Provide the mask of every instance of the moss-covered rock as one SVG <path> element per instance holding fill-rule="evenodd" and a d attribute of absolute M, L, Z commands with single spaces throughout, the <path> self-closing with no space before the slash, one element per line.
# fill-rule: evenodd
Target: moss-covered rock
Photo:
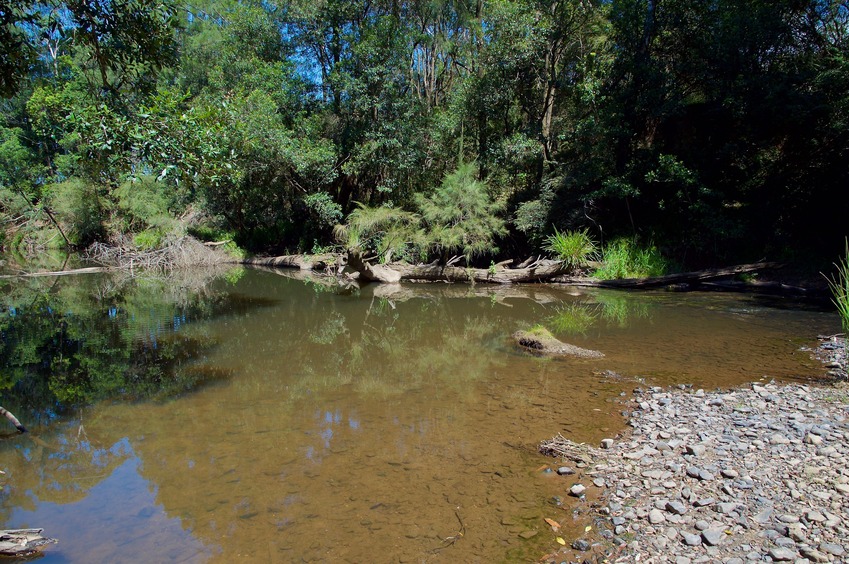
<path fill-rule="evenodd" d="M 604 354 L 598 351 L 581 348 L 570 344 L 564 343 L 555 338 L 548 330 L 541 326 L 537 326 L 525 331 L 517 331 L 512 336 L 517 345 L 523 350 L 532 354 L 547 356 L 565 356 L 581 358 L 603 358 Z"/>

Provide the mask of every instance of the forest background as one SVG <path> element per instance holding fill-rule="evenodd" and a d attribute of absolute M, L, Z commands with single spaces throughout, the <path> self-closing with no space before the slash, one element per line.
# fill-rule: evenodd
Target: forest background
<path fill-rule="evenodd" d="M 830 263 L 843 249 L 849 208 L 849 2 L 820 0 L 419 0 L 201 0 L 186 2 L 171 0 L 0 0 L 0 244 L 24 252 L 51 246 L 82 248 L 95 241 L 126 241 L 139 248 L 155 248 L 171 237 L 187 233 L 206 240 L 231 240 L 251 252 L 321 252 L 334 245 L 333 228 L 354 214 L 412 212 L 437 235 L 426 245 L 403 241 L 392 258 L 425 259 L 459 237 L 456 249 L 484 263 L 540 251 L 555 231 L 585 230 L 600 245 L 625 240 L 657 250 L 681 266 L 698 267 L 763 258 Z"/>

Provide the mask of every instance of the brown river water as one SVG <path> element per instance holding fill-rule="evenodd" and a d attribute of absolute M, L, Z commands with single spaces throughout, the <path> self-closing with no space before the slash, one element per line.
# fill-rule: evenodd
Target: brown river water
<path fill-rule="evenodd" d="M 566 495 L 572 480 L 543 470 L 558 463 L 535 452 L 538 443 L 559 433 L 575 441 L 595 443 L 624 429 L 620 396 L 639 385 L 689 384 L 708 389 L 767 379 L 810 379 L 825 373 L 800 347 L 813 345 L 818 334 L 838 331 L 838 317 L 821 306 L 747 295 L 651 292 L 629 293 L 550 286 L 503 288 L 438 285 L 372 286 L 348 293 L 269 271 L 249 270 L 201 280 L 118 281 L 106 276 L 72 277 L 6 285 L 1 336 L 21 349 L 6 354 L 4 370 L 21 378 L 2 400 L 32 431 L 0 437 L 0 516 L 2 528 L 44 527 L 47 536 L 59 539 L 38 562 L 531 562 L 556 548 L 555 536 L 542 519 L 571 517 L 574 504 Z M 511 332 L 541 323 L 560 339 L 607 355 L 601 360 L 542 359 L 522 354 L 511 345 Z M 34 361 L 23 343 L 31 328 L 46 320 L 48 328 L 64 322 L 66 343 L 45 360 L 58 338 L 41 345 Z M 67 363 L 77 368 L 47 388 L 31 373 L 48 374 Z M 137 382 L 179 380 L 190 384 L 164 394 Z M 560 535 L 571 542 L 587 523 L 577 520 Z M 73 400 L 96 388 L 109 390 L 95 400 Z M 37 405 L 27 403 L 34 390 L 48 399 Z M 73 360 L 83 350 L 93 350 L 93 359 Z M 518 535 L 533 529 L 539 533 L 528 540 Z M 178 351 L 162 361 L 163 350 Z"/>

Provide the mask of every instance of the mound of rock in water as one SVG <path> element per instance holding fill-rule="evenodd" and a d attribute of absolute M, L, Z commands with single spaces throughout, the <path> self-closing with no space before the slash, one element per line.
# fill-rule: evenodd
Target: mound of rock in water
<path fill-rule="evenodd" d="M 522 349 L 532 354 L 547 356 L 565 356 L 581 358 L 603 358 L 604 354 L 598 351 L 581 348 L 570 344 L 564 343 L 555 338 L 547 329 L 540 327 L 536 327 L 527 331 L 516 331 L 512 336 L 518 346 Z"/>

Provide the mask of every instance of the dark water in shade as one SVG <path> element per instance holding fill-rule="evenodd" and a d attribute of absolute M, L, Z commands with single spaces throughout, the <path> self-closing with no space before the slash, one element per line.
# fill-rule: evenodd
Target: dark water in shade
<path fill-rule="evenodd" d="M 740 295 L 601 292 L 546 286 L 520 288 L 414 285 L 398 287 L 374 286 L 346 294 L 271 272 L 251 270 L 203 276 L 197 273 L 158 280 L 130 280 L 99 276 L 10 282 L 1 287 L 0 344 L 2 403 L 33 429 L 31 433 L 0 438 L 0 527 L 40 527 L 60 541 L 38 562 L 469 562 L 532 561 L 557 547 L 543 517 L 561 520 L 572 512 L 565 494 L 571 481 L 539 471 L 549 460 L 536 453 L 537 443 L 560 432 L 571 439 L 594 443 L 623 429 L 617 397 L 640 380 L 659 385 L 686 383 L 705 388 L 736 385 L 763 378 L 815 378 L 825 373 L 800 347 L 813 344 L 817 334 L 838 331 L 837 315 L 802 304 Z M 541 323 L 564 341 L 606 353 L 602 360 L 548 360 L 522 355 L 511 346 L 510 333 Z M 585 523 L 577 523 L 561 535 L 573 539 Z M 517 536 L 528 529 L 540 532 L 528 541 Z M 563 508 L 552 505 L 552 496 L 564 497 Z"/>

